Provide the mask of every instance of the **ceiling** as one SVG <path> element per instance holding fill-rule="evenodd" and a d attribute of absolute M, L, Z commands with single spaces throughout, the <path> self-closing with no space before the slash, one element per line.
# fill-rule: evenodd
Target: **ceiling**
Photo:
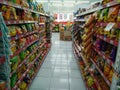
<path fill-rule="evenodd" d="M 48 12 L 50 12 L 50 14 L 59 13 L 72 13 L 78 10 L 78 8 L 86 8 L 90 7 L 90 5 L 96 2 L 102 1 L 100 0 L 35 0 L 39 3 L 42 3 L 45 11 Z"/>

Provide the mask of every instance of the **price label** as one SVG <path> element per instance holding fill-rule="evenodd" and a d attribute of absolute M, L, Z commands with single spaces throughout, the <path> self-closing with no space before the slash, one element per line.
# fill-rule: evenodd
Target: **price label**
<path fill-rule="evenodd" d="M 20 81 L 20 79 L 18 82 L 19 85 Z"/>
<path fill-rule="evenodd" d="M 104 39 L 106 42 L 106 37 Z"/>
<path fill-rule="evenodd" d="M 113 40 L 110 40 L 110 43 L 113 44 Z"/>
<path fill-rule="evenodd" d="M 110 31 L 115 24 L 116 23 L 108 23 L 108 24 L 105 29 L 106 31 Z"/>
<path fill-rule="evenodd" d="M 23 74 L 23 77 L 25 77 L 25 74 Z"/>
<path fill-rule="evenodd" d="M 19 23 L 24 23 L 21 21 L 19 21 Z"/>
<path fill-rule="evenodd" d="M 6 22 L 9 24 L 10 24 L 10 21 Z"/>
<path fill-rule="evenodd" d="M 18 22 L 14 21 L 14 25 L 15 24 Z"/>
<path fill-rule="evenodd" d="M 8 3 L 4 1 L 3 4 L 7 4 Z"/>
<path fill-rule="evenodd" d="M 18 36 L 16 36 L 15 39 L 18 39 Z"/>
<path fill-rule="evenodd" d="M 15 85 L 14 89 L 16 89 L 18 87 Z"/>
<path fill-rule="evenodd" d="M 103 55 L 104 60 L 105 58 L 105 56 Z"/>

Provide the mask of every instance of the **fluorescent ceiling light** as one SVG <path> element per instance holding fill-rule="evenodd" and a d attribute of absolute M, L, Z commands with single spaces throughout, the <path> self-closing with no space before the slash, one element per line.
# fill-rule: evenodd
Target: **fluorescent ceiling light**
<path fill-rule="evenodd" d="M 101 1 L 94 1 L 96 2 L 92 2 L 91 5 L 96 4 L 94 3 L 103 2 Z"/>
<path fill-rule="evenodd" d="M 62 1 L 53 1 L 49 0 L 51 1 L 45 0 L 37 0 L 37 2 L 58 2 L 56 3 L 60 2 Z"/>
<path fill-rule="evenodd" d="M 40 0 L 35 0 L 38 2 L 48 2 L 48 0 L 42 0 L 44 1 Z"/>
<path fill-rule="evenodd" d="M 72 3 L 53 3 L 48 5 L 53 6 L 60 6 L 71 7 L 75 5 Z"/>
<path fill-rule="evenodd" d="M 76 5 L 77 4 L 86 3 L 90 3 L 90 1 L 77 1 Z"/>

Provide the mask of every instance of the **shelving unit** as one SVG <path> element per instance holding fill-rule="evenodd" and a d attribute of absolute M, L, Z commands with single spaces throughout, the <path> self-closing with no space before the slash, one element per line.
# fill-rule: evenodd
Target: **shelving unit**
<path fill-rule="evenodd" d="M 114 0 L 110 2 L 105 5 L 101 5 L 98 7 L 84 12 L 77 15 L 75 16 L 77 17 L 81 16 L 88 15 L 102 9 L 108 8 L 114 6 L 119 5 L 118 1 L 116 0 Z"/>
<path fill-rule="evenodd" d="M 119 68 L 120 62 L 120 55 L 119 51 L 120 47 L 120 42 L 119 37 L 117 37 L 118 32 L 114 34 L 109 32 L 113 30 L 113 33 L 115 29 L 119 30 L 120 28 L 120 24 L 118 20 L 117 22 L 117 19 L 110 21 L 110 15 L 108 18 L 107 14 L 108 15 L 107 13 L 106 16 L 107 19 L 103 18 L 101 19 L 102 14 L 100 14 L 105 12 L 105 9 L 107 9 L 106 13 L 108 12 L 109 13 L 109 10 L 113 10 L 113 8 L 114 8 L 120 5 L 120 4 L 117 0 L 113 0 L 105 5 L 102 5 L 94 9 L 86 11 L 77 15 L 76 16 L 74 22 L 74 30 L 72 31 L 73 45 L 73 51 L 80 67 L 80 70 L 83 75 L 83 79 L 87 88 L 85 89 L 90 90 L 104 90 L 102 89 L 109 90 L 119 90 L 120 82 L 120 66 Z M 108 30 L 107 31 L 108 27 L 111 23 L 114 23 L 114 25 Z M 90 79 L 92 84 L 89 84 L 89 81 Z M 111 18 L 118 17 L 116 13 L 116 16 L 115 16 Z M 88 20 L 86 22 L 86 18 L 87 16 Z M 85 22 L 82 21 L 85 20 Z"/>
<path fill-rule="evenodd" d="M 27 90 L 35 77 L 43 62 L 46 56 L 50 49 L 51 45 L 51 39 L 50 20 L 50 16 L 41 12 L 37 10 L 36 11 L 22 6 L 12 2 L 4 0 L 0 0 L 0 3 L 1 7 L 4 6 L 9 8 L 10 7 L 15 10 L 17 19 L 13 18 L 14 16 L 12 18 L 14 19 L 6 19 L 3 12 L 3 16 L 4 20 L 0 19 L 2 23 L 1 24 L 2 26 L 3 24 L 5 28 L 0 28 L 0 37 L 5 37 L 6 34 L 6 36 L 5 40 L 9 42 L 4 42 L 5 44 L 8 43 L 8 46 L 5 47 L 3 51 L 5 51 L 5 53 L 3 54 L 1 54 L 2 52 L 0 51 L 0 68 L 1 66 L 4 70 L 8 70 L 4 72 L 6 74 L 6 78 L 5 76 L 3 77 L 7 79 L 5 81 L 4 79 L 5 86 L 4 86 L 6 90 L 19 90 L 17 89 Z M 5 48 L 6 49 L 8 49 L 10 54 L 6 54 Z M 29 13 L 31 15 L 22 15 L 23 13 L 26 14 L 25 12 Z M 0 74 L 1 76 L 3 72 L 1 71 Z M 8 26 L 8 31 L 5 29 L 7 29 Z M 5 64 L 5 67 L 2 66 Z M 0 13 L 1 17 L 2 18 L 2 14 L 1 15 Z M 6 32 L 7 31 L 7 33 L 3 33 Z M 12 30 L 14 31 L 9 31 Z M 18 12 L 19 10 L 19 14 Z"/>

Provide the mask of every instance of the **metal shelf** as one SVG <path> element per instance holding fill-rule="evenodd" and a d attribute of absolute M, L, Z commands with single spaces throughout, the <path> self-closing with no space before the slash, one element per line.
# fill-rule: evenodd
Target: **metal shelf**
<path fill-rule="evenodd" d="M 40 44 L 40 47 L 36 48 L 32 53 L 23 60 L 13 72 L 11 72 L 10 76 L 11 76 L 23 65 L 31 55 L 35 53 L 39 48 L 43 47 L 45 43 L 44 42 L 41 46 Z"/>
<path fill-rule="evenodd" d="M 34 43 L 38 41 L 40 39 L 36 39 L 36 40 L 26 45 L 22 48 L 17 51 L 12 55 L 9 57 L 12 58 L 17 55 L 24 50 Z"/>
<path fill-rule="evenodd" d="M 99 6 L 96 8 L 94 8 L 90 10 L 88 10 L 84 12 L 77 15 L 75 16 L 78 17 L 90 14 L 102 9 L 115 6 L 115 5 L 119 5 L 120 3 L 117 2 L 117 0 L 113 0 L 115 1 L 112 1 L 109 3 L 105 5 Z"/>
<path fill-rule="evenodd" d="M 90 59 L 97 69 L 105 81 L 110 88 L 111 84 L 104 74 L 103 73 L 99 68 L 97 64 L 91 59 Z"/>
<path fill-rule="evenodd" d="M 24 34 L 17 35 L 13 37 L 9 37 L 9 39 L 13 41 L 19 39 L 33 34 L 38 32 L 38 30 L 33 31 L 29 32 L 28 32 Z"/>
<path fill-rule="evenodd" d="M 37 69 L 33 75 L 31 81 L 30 79 L 30 83 L 27 85 L 28 87 L 29 88 L 32 82 L 37 74 L 37 73 L 39 70 L 46 57 L 48 53 L 50 50 L 51 46 L 50 46 L 47 51 L 44 55 L 43 58 L 39 64 Z"/>
<path fill-rule="evenodd" d="M 118 41 L 117 40 L 113 40 L 107 37 L 105 37 L 101 35 L 96 35 L 95 33 L 94 37 L 95 36 L 106 42 L 107 42 L 117 47 L 118 45 Z"/>
<path fill-rule="evenodd" d="M 29 21 L 25 20 L 18 21 L 16 20 L 7 20 L 5 21 L 6 25 L 14 25 L 19 24 L 32 23 L 38 23 L 38 21 L 31 21 L 27 20 Z"/>
<path fill-rule="evenodd" d="M 2 4 L 10 6 L 18 9 L 25 10 L 29 12 L 36 13 L 36 14 L 40 14 L 40 15 L 49 17 L 49 15 L 42 13 L 38 11 L 33 10 L 28 8 L 23 7 L 20 5 L 10 2 L 11 1 L 0 0 L 0 4 Z"/>
<path fill-rule="evenodd" d="M 36 58 L 27 66 L 29 66 L 27 70 L 23 73 L 22 77 L 17 81 L 15 85 L 12 89 L 12 90 L 16 90 L 17 89 L 19 84 L 21 83 L 23 79 L 27 74 L 30 69 L 36 60 L 39 58 L 40 54 L 38 54 Z"/>
<path fill-rule="evenodd" d="M 111 58 L 107 56 L 96 48 L 94 46 L 94 50 L 102 57 L 106 60 L 108 64 L 112 66 L 114 69 L 114 62 L 110 59 Z"/>

